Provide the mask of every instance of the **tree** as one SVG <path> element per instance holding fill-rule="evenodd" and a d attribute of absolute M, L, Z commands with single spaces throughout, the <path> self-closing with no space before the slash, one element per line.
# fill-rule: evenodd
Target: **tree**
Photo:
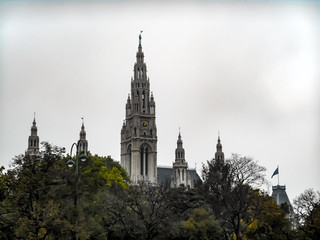
<path fill-rule="evenodd" d="M 118 199 L 118 204 L 121 204 L 123 212 L 116 212 L 109 209 L 119 220 L 122 224 L 122 227 L 125 232 L 125 239 L 163 239 L 169 227 L 170 217 L 170 204 L 166 199 L 169 192 L 169 188 L 163 185 L 159 186 L 154 186 L 145 182 L 141 182 L 137 185 L 131 185 L 128 190 L 126 195 L 122 200 Z"/>
<path fill-rule="evenodd" d="M 279 207 L 274 200 L 270 196 L 265 193 L 255 189 L 253 197 L 254 202 L 248 211 L 252 214 L 253 221 L 249 224 L 246 233 L 246 238 L 249 239 L 259 240 L 270 239 L 293 239 L 293 233 L 291 229 L 291 224 L 288 218 L 288 212 L 287 208 L 283 206 Z"/>
<path fill-rule="evenodd" d="M 5 175 L 1 171 L 0 180 L 0 188 L 3 198 L 0 202 L 0 239 L 73 239 L 76 233 L 80 239 L 106 239 L 108 234 L 108 228 L 104 227 L 105 219 L 109 219 L 106 212 L 101 211 L 102 205 L 115 189 L 123 189 L 127 188 L 125 179 L 127 175 L 124 169 L 110 157 L 89 156 L 89 160 L 83 163 L 79 164 L 79 203 L 77 208 L 75 208 L 75 169 L 67 167 L 66 163 L 69 156 L 63 157 L 64 149 L 58 147 L 52 146 L 47 142 L 42 143 L 44 150 L 38 155 L 20 155 L 16 157 L 13 162 L 13 168 L 9 170 Z M 75 224 L 77 219 L 78 224 Z"/>
<path fill-rule="evenodd" d="M 260 166 L 251 158 L 233 154 L 231 158 L 225 161 L 220 159 L 213 159 L 207 162 L 207 166 L 204 165 L 202 173 L 203 183 L 199 185 L 200 194 L 202 194 L 212 209 L 224 232 L 226 239 L 234 235 L 236 239 L 242 239 L 248 226 L 253 220 L 254 215 L 249 210 L 254 203 L 253 198 L 254 194 L 253 187 L 261 186 L 265 182 L 264 167 Z"/>
<path fill-rule="evenodd" d="M 193 240 L 201 239 L 206 240 L 216 240 L 223 239 L 223 234 L 218 222 L 215 220 L 213 216 L 209 214 L 207 210 L 203 208 L 197 208 L 192 211 L 192 213 L 190 217 L 187 221 L 182 222 L 182 226 L 187 230 L 188 234 L 188 239 Z"/>
<path fill-rule="evenodd" d="M 293 201 L 295 216 L 295 222 L 298 230 L 300 231 L 298 235 L 301 239 L 320 239 L 320 192 L 316 192 L 311 189 L 307 189 L 301 194 Z"/>
<path fill-rule="evenodd" d="M 8 170 L 7 175 L 7 184 L 9 193 L 3 203 L 1 212 L 4 217 L 4 224 L 0 227 L 5 229 L 5 233 L 2 237 L 5 239 L 45 239 L 49 236 L 54 236 L 58 238 L 67 234 L 68 221 L 66 216 L 56 210 L 66 205 L 62 205 L 54 200 L 59 198 L 61 186 L 58 183 L 58 179 L 55 173 L 54 165 L 63 158 L 64 148 L 52 147 L 49 143 L 43 143 L 45 150 L 38 155 L 20 155 L 15 158 L 13 162 L 13 169 Z"/>

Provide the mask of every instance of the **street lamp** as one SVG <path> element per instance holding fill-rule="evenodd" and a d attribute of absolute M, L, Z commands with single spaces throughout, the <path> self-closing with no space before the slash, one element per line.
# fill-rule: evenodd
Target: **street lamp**
<path fill-rule="evenodd" d="M 79 159 L 83 162 L 87 160 L 88 158 L 87 156 L 83 151 L 80 155 L 79 150 L 80 145 L 84 145 L 85 144 L 85 142 L 84 140 L 79 140 L 78 143 L 73 143 L 71 147 L 70 154 L 70 158 L 67 162 L 67 166 L 69 167 L 73 167 L 75 163 L 76 166 L 75 173 L 76 182 L 75 187 L 75 199 L 74 203 L 76 210 L 76 220 L 75 225 L 76 223 L 76 228 L 77 230 L 78 220 L 78 189 L 79 171 L 79 166 L 78 168 L 79 163 Z M 72 150 L 75 145 L 77 149 L 76 158 L 76 164 L 72 159 Z M 78 237 L 76 233 L 76 240 L 78 240 Z M 83 143 L 84 143 L 84 144 L 80 144 Z"/>

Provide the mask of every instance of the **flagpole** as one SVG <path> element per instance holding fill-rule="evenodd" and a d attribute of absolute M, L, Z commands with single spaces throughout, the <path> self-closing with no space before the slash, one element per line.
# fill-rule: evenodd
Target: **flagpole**
<path fill-rule="evenodd" d="M 280 173 L 279 169 L 279 165 L 277 165 L 278 173 L 278 187 L 280 185 L 279 182 L 279 174 L 280 176 L 279 172 Z"/>

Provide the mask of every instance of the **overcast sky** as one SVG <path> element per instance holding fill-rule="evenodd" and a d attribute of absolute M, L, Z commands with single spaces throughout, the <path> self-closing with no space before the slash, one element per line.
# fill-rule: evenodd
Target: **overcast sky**
<path fill-rule="evenodd" d="M 266 1 L 233 3 L 222 3 L 215 1 L 179 2 L 103 1 L 88 3 L 73 1 L 40 3 L 28 1 L 0 2 L 0 164 L 7 168 L 15 155 L 23 154 L 27 147 L 27 141 L 35 112 L 40 140 L 70 149 L 72 143 L 78 140 L 81 124 L 81 117 L 84 117 L 90 153 L 106 156 L 111 155 L 115 160 L 120 161 L 120 131 L 125 115 L 125 109 L 138 43 L 139 32 L 143 29 L 142 44 L 151 85 L 156 104 L 156 120 L 158 131 L 158 165 L 172 166 L 178 133 L 180 128 L 189 167 L 196 167 L 200 174 L 202 164 L 214 156 L 219 130 L 226 158 L 235 153 L 250 156 L 267 168 L 266 175 L 273 185 L 277 185 L 277 178 L 270 179 L 273 172 L 280 165 L 280 184 L 285 184 L 291 200 L 308 188 L 320 189 L 320 148 L 319 45 L 319 4 L 309 1 Z"/>

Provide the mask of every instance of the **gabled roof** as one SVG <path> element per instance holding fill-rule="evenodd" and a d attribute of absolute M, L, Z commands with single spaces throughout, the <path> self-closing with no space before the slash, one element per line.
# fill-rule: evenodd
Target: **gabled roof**
<path fill-rule="evenodd" d="M 171 167 L 165 167 L 161 166 L 163 167 L 157 167 L 157 171 L 158 183 L 163 184 L 170 184 L 172 176 L 173 176 L 173 168 Z M 200 180 L 201 180 L 195 169 L 189 169 L 187 170 L 190 176 L 191 180 L 191 187 L 193 188 L 196 182 Z"/>

